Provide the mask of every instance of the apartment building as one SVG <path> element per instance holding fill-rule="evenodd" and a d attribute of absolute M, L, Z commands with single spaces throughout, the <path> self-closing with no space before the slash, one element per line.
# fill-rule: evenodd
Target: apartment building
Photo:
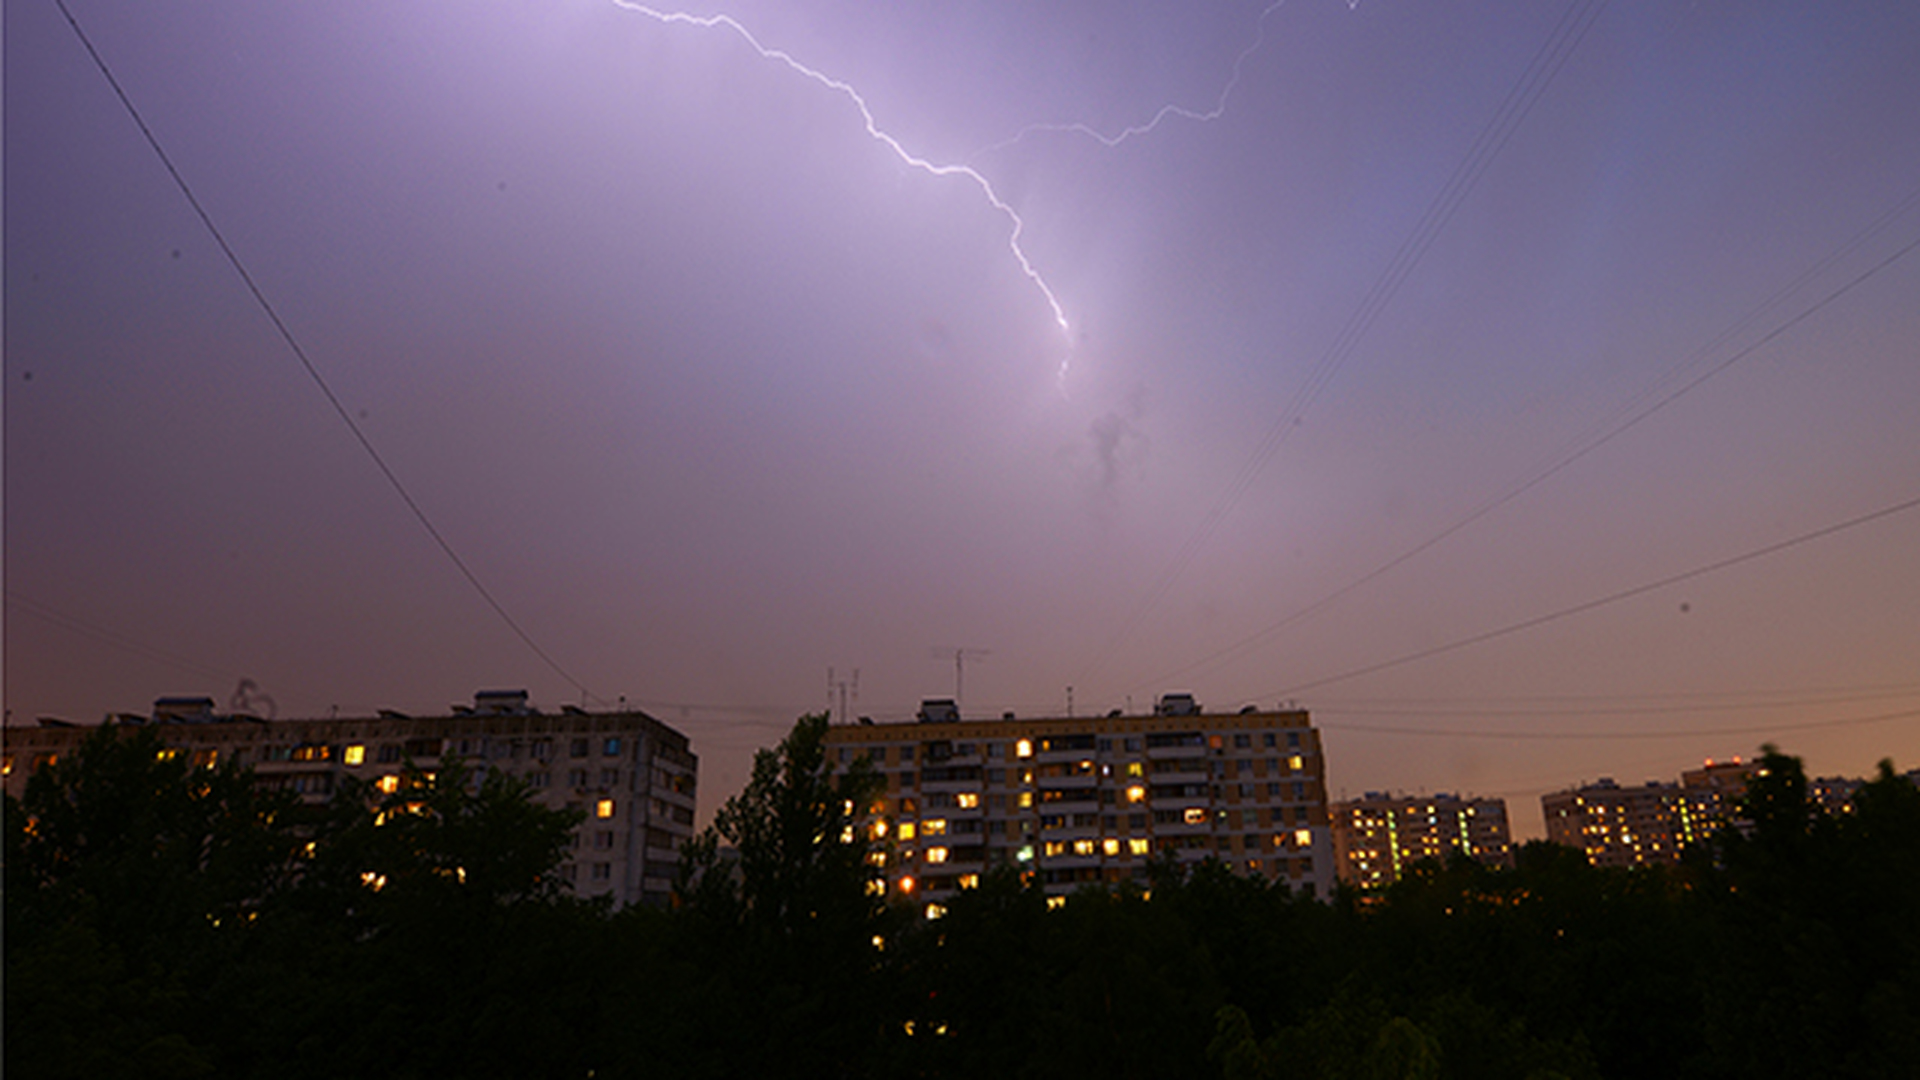
<path fill-rule="evenodd" d="M 1346 884 L 1365 889 L 1383 888 L 1396 882 L 1408 867 L 1424 859 L 1442 860 L 1456 852 L 1491 866 L 1512 867 L 1514 859 L 1504 799 L 1442 794 L 1411 796 L 1370 792 L 1361 798 L 1334 803 L 1330 814 L 1337 876 Z"/>
<path fill-rule="evenodd" d="M 161 698 L 151 714 L 108 717 L 113 724 L 158 726 L 166 742 L 200 766 L 230 761 L 252 768 L 259 785 L 290 791 L 306 802 L 326 802 L 347 775 L 385 787 L 397 783 L 404 762 L 429 771 L 457 756 L 478 772 L 499 771 L 527 783 L 532 800 L 548 807 L 579 810 L 587 816 L 573 834 L 571 856 L 561 871 L 580 896 L 610 896 L 617 905 L 668 902 L 680 847 L 693 833 L 698 763 L 684 735 L 639 711 L 591 712 L 568 705 L 551 714 L 532 707 L 524 690 L 478 692 L 472 706 L 457 705 L 445 716 L 417 717 L 386 709 L 370 717 L 283 720 L 217 713 L 212 698 Z M 32 772 L 70 753 L 94 728 L 45 719 L 37 727 L 7 727 L 4 757 L 5 791 L 19 799 Z"/>
<path fill-rule="evenodd" d="M 1321 742 L 1305 711 L 1243 711 L 1232 715 L 1203 713 L 1190 695 L 1166 695 L 1150 716 L 963 719 L 951 701 L 928 701 L 913 722 L 838 724 L 825 736 L 829 753 L 840 767 L 866 758 L 885 780 L 885 793 L 867 822 L 889 891 L 933 904 L 974 885 L 989 868 L 1010 864 L 1033 874 L 1051 897 L 1061 898 L 1081 886 L 1143 880 L 1150 861 L 1168 856 L 1186 864 L 1215 856 L 1236 871 L 1326 897 L 1334 881 Z"/>

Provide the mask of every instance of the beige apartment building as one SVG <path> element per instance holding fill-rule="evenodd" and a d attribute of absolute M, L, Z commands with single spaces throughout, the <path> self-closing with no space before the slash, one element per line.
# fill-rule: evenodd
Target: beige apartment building
<path fill-rule="evenodd" d="M 616 905 L 668 902 L 680 847 L 693 833 L 698 763 L 684 735 L 639 711 L 590 712 L 568 705 L 551 714 L 532 707 L 525 691 L 482 691 L 471 706 L 454 706 L 446 716 L 416 717 L 385 709 L 373 716 L 283 720 L 218 714 L 211 698 L 162 698 L 152 714 L 109 717 L 114 724 L 158 726 L 166 743 L 202 766 L 230 761 L 252 768 L 260 785 L 290 791 L 308 803 L 328 800 L 345 775 L 379 785 L 396 784 L 405 761 L 428 771 L 457 756 L 475 769 L 501 772 L 523 781 L 537 804 L 584 812 L 562 872 L 579 896 L 610 896 Z M 70 753 L 94 728 L 45 719 L 37 726 L 5 729 L 4 776 L 5 792 L 19 799 L 32 772 Z"/>
<path fill-rule="evenodd" d="M 1233 714 L 1204 714 L 1189 695 L 1166 695 L 1149 716 L 962 719 L 951 701 L 928 701 L 913 722 L 837 724 L 826 735 L 828 754 L 841 767 L 866 758 L 885 780 L 884 796 L 864 825 L 876 841 L 886 887 L 894 897 L 924 900 L 936 915 L 942 900 L 977 883 L 988 869 L 1009 864 L 1034 875 L 1051 897 L 1060 898 L 1080 887 L 1143 880 L 1150 861 L 1170 857 L 1187 864 L 1215 856 L 1236 871 L 1324 898 L 1334 883 L 1321 742 L 1305 711 L 1243 711 Z"/>
<path fill-rule="evenodd" d="M 1505 802 L 1497 798 L 1465 798 L 1452 794 L 1409 796 L 1370 792 L 1361 798 L 1338 802 L 1332 807 L 1331 822 L 1337 874 L 1344 883 L 1362 889 L 1381 889 L 1398 881 L 1407 868 L 1424 859 L 1443 860 L 1455 852 L 1491 866 L 1512 867 L 1514 860 Z"/>

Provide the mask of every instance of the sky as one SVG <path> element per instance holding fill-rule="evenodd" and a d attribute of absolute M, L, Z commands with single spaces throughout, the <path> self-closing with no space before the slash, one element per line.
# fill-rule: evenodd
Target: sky
<path fill-rule="evenodd" d="M 1239 2 L 770 2 L 655 10 L 603 0 L 325 4 L 64 2 L 167 157 L 156 153 L 54 0 L 5 5 L 5 692 L 8 723 L 146 711 L 157 696 L 201 693 L 282 717 L 442 711 L 482 688 L 528 688 L 536 705 L 640 706 L 690 735 L 702 761 L 702 818 L 743 784 L 753 755 L 847 682 L 852 714 L 905 720 L 921 698 L 958 695 L 968 717 L 1147 710 L 1158 692 L 1188 690 L 1210 711 L 1298 703 L 1324 732 L 1332 794 L 1446 791 L 1506 798 L 1519 836 L 1540 836 L 1539 794 L 1605 776 L 1636 784 L 1776 742 L 1821 776 L 1920 763 L 1920 8 L 1903 4 Z"/>

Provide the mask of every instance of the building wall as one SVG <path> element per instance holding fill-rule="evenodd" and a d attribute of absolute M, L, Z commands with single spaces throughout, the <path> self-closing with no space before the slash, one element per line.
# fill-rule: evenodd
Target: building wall
<path fill-rule="evenodd" d="M 543 714 L 523 707 L 436 717 L 407 717 L 394 712 L 372 717 L 264 721 L 167 710 L 156 718 L 121 717 L 119 723 L 153 723 L 168 743 L 202 766 L 231 761 L 252 768 L 260 785 L 291 790 L 306 803 L 326 802 L 345 775 L 377 784 L 398 774 L 405 760 L 429 770 L 456 756 L 477 770 L 501 771 L 529 784 L 531 800 L 554 809 L 580 809 L 588 816 L 575 830 L 572 852 L 562 871 L 580 896 L 611 896 L 617 905 L 667 902 L 681 844 L 692 836 L 698 765 L 685 736 L 641 712 Z M 19 799 L 32 772 L 69 753 L 94 729 L 74 726 L 6 728 L 4 790 Z"/>
<path fill-rule="evenodd" d="M 1455 851 L 1488 865 L 1510 867 L 1514 864 L 1505 800 L 1494 798 L 1464 798 L 1450 794 L 1413 797 L 1369 792 L 1364 798 L 1335 803 L 1330 813 L 1337 874 L 1344 883 L 1361 888 L 1381 888 L 1393 884 L 1409 866 L 1423 859 L 1444 859 Z"/>
<path fill-rule="evenodd" d="M 1729 762 L 1707 761 L 1701 768 L 1683 772 L 1680 784 L 1650 782 L 1640 787 L 1622 788 L 1609 779 L 1543 796 L 1542 803 L 1549 841 L 1583 850 L 1592 866 L 1625 867 L 1677 863 L 1684 848 L 1705 842 L 1723 825 L 1733 820 L 1734 811 L 1757 764 L 1736 758 Z"/>
<path fill-rule="evenodd" d="M 826 735 L 829 752 L 841 768 L 865 757 L 884 778 L 886 791 L 865 825 L 883 846 L 885 880 L 890 891 L 938 901 L 973 884 L 991 867 L 1012 865 L 1035 874 L 1050 896 L 1062 896 L 1083 885 L 1143 879 L 1148 862 L 1167 853 L 1188 864 L 1214 855 L 1238 871 L 1325 897 L 1334 880 L 1325 791 L 1325 768 L 1320 739 L 1304 711 L 1235 714 L 919 722 L 835 726 Z"/>

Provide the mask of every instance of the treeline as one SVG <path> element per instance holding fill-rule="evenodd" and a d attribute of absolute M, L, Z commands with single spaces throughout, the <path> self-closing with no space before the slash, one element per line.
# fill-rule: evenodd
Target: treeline
<path fill-rule="evenodd" d="M 456 764 L 385 791 L 350 785 L 326 808 L 302 807 L 231 768 L 191 771 L 150 730 L 99 733 L 6 804 L 5 1051 L 8 1076 L 535 1077 L 1196 1077 L 1258 1078 L 1915 1076 L 1920 1056 L 1920 793 L 1885 766 L 1839 820 L 1810 806 L 1800 762 L 1770 750 L 1744 809 L 1746 824 L 1674 871 L 1597 871 L 1571 850 L 1528 844 L 1513 871 L 1427 863 L 1382 897 L 1314 903 L 1206 863 L 1188 872 L 1158 864 L 1143 890 L 1080 893 L 1058 908 L 1008 870 L 955 897 L 939 920 L 875 894 L 855 811 L 876 794 L 870 773 L 834 771 L 821 747 L 825 717 L 810 717 L 757 761 L 753 779 L 684 854 L 678 905 L 612 911 L 570 896 L 557 877 L 574 821 L 494 776 L 477 783 Z"/>

